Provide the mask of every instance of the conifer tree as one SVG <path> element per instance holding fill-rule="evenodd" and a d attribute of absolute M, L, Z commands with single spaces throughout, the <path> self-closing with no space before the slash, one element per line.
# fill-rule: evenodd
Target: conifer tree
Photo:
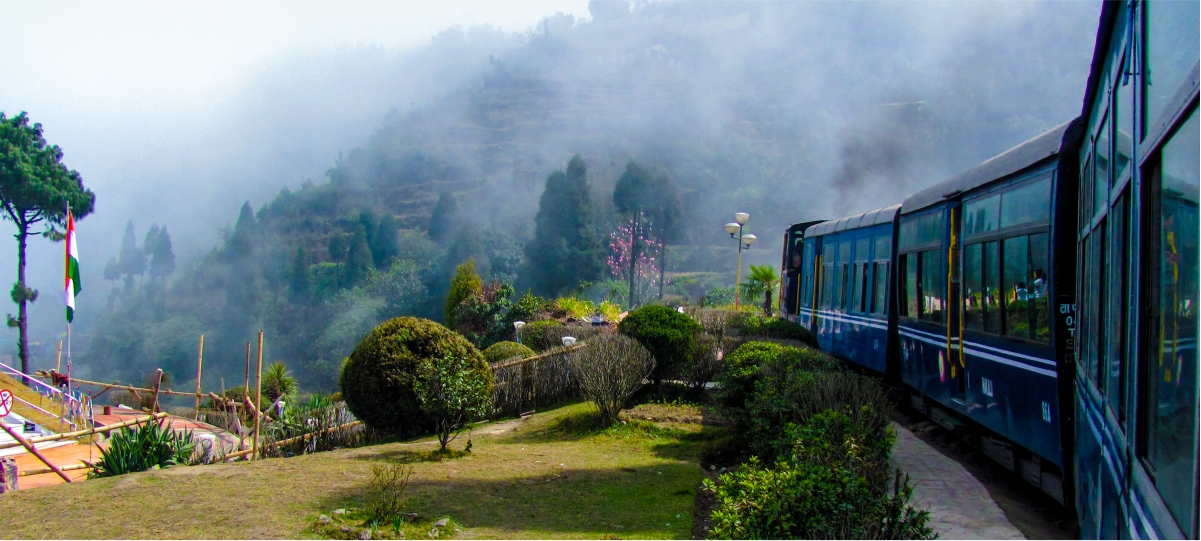
<path fill-rule="evenodd" d="M 133 287 L 133 277 L 143 275 L 147 268 L 146 255 L 137 245 L 134 225 L 130 219 L 127 223 L 120 250 L 118 265 L 121 273 L 125 278 L 125 284 L 128 291 Z"/>
<path fill-rule="evenodd" d="M 347 240 L 345 235 L 340 231 L 334 231 L 329 238 L 327 248 L 331 260 L 335 263 L 340 263 L 344 261 L 347 250 Z"/>
<path fill-rule="evenodd" d="M 345 264 L 344 283 L 345 287 L 353 287 L 360 279 L 366 275 L 372 265 L 372 256 L 366 238 L 366 230 L 362 224 L 358 224 L 351 238 L 347 260 Z"/>
<path fill-rule="evenodd" d="M 446 299 L 445 310 L 445 316 L 446 326 L 451 329 L 455 328 L 454 314 L 457 307 L 465 300 L 481 292 L 483 285 L 475 267 L 474 258 L 469 258 L 456 268 L 456 273 L 451 282 L 450 289 Z"/>
<path fill-rule="evenodd" d="M 311 288 L 311 283 L 309 269 L 309 260 L 306 252 L 303 247 L 298 247 L 296 253 L 289 275 L 289 292 L 293 302 L 301 302 L 307 299 Z"/>
<path fill-rule="evenodd" d="M 605 255 L 602 241 L 594 229 L 594 211 L 590 196 L 585 162 L 577 154 L 569 161 L 566 172 L 559 170 L 548 175 L 535 219 L 535 234 L 525 247 L 526 263 L 521 274 L 525 285 L 537 295 L 554 296 L 575 288 L 582 282 L 594 280 L 603 269 Z"/>
<path fill-rule="evenodd" d="M 143 247 L 150 254 L 149 271 L 152 279 L 159 279 L 163 280 L 174 272 L 175 268 L 175 256 L 173 252 L 171 239 L 166 227 L 164 226 L 155 237 L 153 245 Z"/>
<path fill-rule="evenodd" d="M 441 194 L 432 212 L 428 233 L 431 239 L 437 242 L 444 242 L 452 238 L 457 231 L 461 219 L 458 198 L 454 193 L 448 191 Z"/>
<path fill-rule="evenodd" d="M 376 268 L 385 269 L 391 259 L 399 255 L 400 251 L 397 235 L 398 227 L 394 216 L 388 212 L 379 222 L 378 228 L 372 240 L 371 250 Z"/>

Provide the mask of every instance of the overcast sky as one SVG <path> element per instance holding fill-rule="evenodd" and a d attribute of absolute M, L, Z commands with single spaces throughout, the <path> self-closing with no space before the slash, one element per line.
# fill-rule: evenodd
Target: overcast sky
<path fill-rule="evenodd" d="M 67 164 L 89 178 L 89 172 L 119 163 L 124 145 L 138 141 L 143 130 L 169 129 L 182 124 L 204 125 L 212 121 L 204 115 L 228 100 L 261 63 L 292 50 L 377 44 L 396 51 L 424 45 L 434 33 L 453 25 L 469 26 L 488 24 L 515 32 L 534 27 L 541 18 L 556 12 L 587 16 L 587 0 L 537 1 L 354 1 L 298 2 L 294 1 L 24 2 L 1 0 L 0 11 L 0 110 L 12 115 L 23 109 L 44 126 L 48 140 L 65 148 Z"/>

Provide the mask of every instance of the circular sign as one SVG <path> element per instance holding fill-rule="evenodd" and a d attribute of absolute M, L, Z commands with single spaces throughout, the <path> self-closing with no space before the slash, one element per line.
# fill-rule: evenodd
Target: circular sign
<path fill-rule="evenodd" d="M 7 390 L 0 390 L 0 417 L 7 416 L 11 411 L 13 400 L 13 394 Z"/>

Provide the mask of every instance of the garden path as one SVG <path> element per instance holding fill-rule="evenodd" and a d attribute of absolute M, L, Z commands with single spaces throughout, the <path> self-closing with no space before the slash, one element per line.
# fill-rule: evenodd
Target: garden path
<path fill-rule="evenodd" d="M 914 488 L 911 501 L 915 508 L 930 510 L 930 525 L 943 539 L 1026 539 L 1025 535 L 1012 524 L 981 482 L 969 473 L 962 465 L 931 447 L 907 429 L 894 423 L 892 427 L 897 433 L 890 463 L 908 474 Z"/>

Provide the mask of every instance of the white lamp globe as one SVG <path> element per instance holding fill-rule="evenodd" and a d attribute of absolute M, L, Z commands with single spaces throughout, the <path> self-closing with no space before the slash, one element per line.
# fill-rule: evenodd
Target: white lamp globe
<path fill-rule="evenodd" d="M 738 224 L 742 225 L 746 224 L 750 217 L 748 213 L 739 212 L 735 214 L 736 220 Z"/>
<path fill-rule="evenodd" d="M 724 227 L 727 232 L 731 235 L 733 235 L 737 233 L 739 229 L 740 225 L 736 223 L 727 223 Z"/>
<path fill-rule="evenodd" d="M 748 247 L 749 247 L 754 243 L 757 238 L 754 234 L 748 234 L 741 237 L 743 243 Z"/>
<path fill-rule="evenodd" d="M 574 346 L 577 340 L 575 337 L 567 336 L 563 336 L 562 341 L 564 347 L 570 347 Z"/>

